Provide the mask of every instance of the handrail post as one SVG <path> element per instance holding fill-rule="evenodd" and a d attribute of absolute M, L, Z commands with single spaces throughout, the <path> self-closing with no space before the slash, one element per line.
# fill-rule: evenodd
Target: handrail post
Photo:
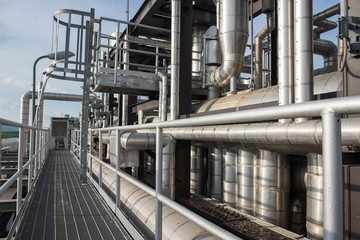
<path fill-rule="evenodd" d="M 91 178 L 92 176 L 92 172 L 93 174 L 92 167 L 92 132 L 93 131 L 89 130 L 90 136 L 90 141 L 89 154 L 90 152 L 89 157 L 89 171 Z"/>
<path fill-rule="evenodd" d="M 99 180 L 99 186 L 102 187 L 102 131 L 99 130 L 99 148 L 98 152 L 99 156 L 99 177 L 98 182 Z"/>
<path fill-rule="evenodd" d="M 324 239 L 343 239 L 343 198 L 342 175 L 342 159 L 341 136 L 341 124 L 340 115 L 330 108 L 326 108 L 321 112 L 322 120 L 322 134 L 323 140 L 322 145 L 323 163 L 324 179 L 323 183 L 324 197 L 323 211 L 324 217 Z"/>
<path fill-rule="evenodd" d="M 33 162 L 33 158 L 34 152 L 33 154 L 34 144 L 34 137 L 33 139 L 34 134 L 34 130 L 32 128 L 30 131 L 30 139 L 29 156 L 29 160 L 27 161 L 30 161 L 28 176 L 28 190 L 29 192 L 32 186 L 33 166 L 34 166 Z"/>
<path fill-rule="evenodd" d="M 155 235 L 156 240 L 161 240 L 162 238 L 162 204 L 158 198 L 160 194 L 161 196 L 162 190 L 162 170 L 163 138 L 163 131 L 160 127 L 156 127 L 156 201 L 155 230 Z"/>
<path fill-rule="evenodd" d="M 18 157 L 18 171 L 21 171 L 22 173 L 23 167 L 23 146 L 24 134 L 24 130 L 22 126 L 20 129 L 19 127 L 19 138 Z M 21 173 L 17 179 L 17 192 L 16 211 L 17 216 L 19 212 L 21 207 L 22 193 L 22 178 L 23 174 Z"/>
<path fill-rule="evenodd" d="M 120 139 L 120 134 L 119 130 L 116 130 L 116 157 L 117 155 L 116 164 L 116 170 L 117 172 L 120 171 Z M 119 207 L 120 203 L 120 177 L 117 173 L 116 176 L 116 194 L 115 192 L 116 198 L 116 206 Z"/>
<path fill-rule="evenodd" d="M 1 146 L 2 140 L 2 123 L 0 123 L 0 147 L 1 149 L 2 144 Z M 1 168 L 2 154 L 2 150 L 0 149 L 0 180 L 1 178 Z M 2 185 L 0 181 L 0 187 Z"/>

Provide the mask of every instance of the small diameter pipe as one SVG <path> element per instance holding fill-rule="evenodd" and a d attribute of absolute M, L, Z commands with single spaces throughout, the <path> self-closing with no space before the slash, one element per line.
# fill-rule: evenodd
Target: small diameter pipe
<path fill-rule="evenodd" d="M 330 108 L 327 108 L 322 111 L 323 139 L 322 149 L 323 155 L 324 180 L 323 184 L 324 196 L 323 212 L 324 216 L 324 239 L 343 239 L 343 198 L 342 175 L 342 160 L 341 137 L 340 115 Z"/>
<path fill-rule="evenodd" d="M 19 130 L 19 138 L 18 157 L 18 170 L 20 173 L 20 174 L 17 179 L 17 192 L 16 209 L 16 213 L 18 214 L 20 210 L 22 203 L 22 187 L 23 165 L 23 150 L 24 132 L 24 128 L 21 127 Z"/>
<path fill-rule="evenodd" d="M 99 160 L 102 161 L 102 133 L 103 132 L 99 131 L 99 136 L 98 134 L 99 140 L 99 147 L 98 152 L 99 156 Z M 99 164 L 99 186 L 102 186 L 102 171 L 101 164 Z"/>
<path fill-rule="evenodd" d="M 156 212 L 155 219 L 156 217 L 155 230 L 155 234 L 156 240 L 161 240 L 162 238 L 162 204 L 159 199 L 160 194 L 161 196 L 162 190 L 162 159 L 163 147 L 162 138 L 163 138 L 162 134 L 163 132 L 161 128 L 157 127 L 156 130 L 156 198 Z"/>
<path fill-rule="evenodd" d="M 116 171 L 119 171 L 120 169 L 120 139 L 119 141 L 120 134 L 119 130 L 116 130 L 116 154 L 117 158 L 116 165 Z M 115 194 L 116 198 L 116 206 L 120 207 L 120 176 L 118 175 L 116 175 L 116 190 Z"/>

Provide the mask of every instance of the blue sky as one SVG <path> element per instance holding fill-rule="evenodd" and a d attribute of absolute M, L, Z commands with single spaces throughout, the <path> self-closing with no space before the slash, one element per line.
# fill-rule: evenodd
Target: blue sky
<path fill-rule="evenodd" d="M 119 19 L 125 19 L 125 12 L 126 0 L 64 0 L 60 1 L 52 0 L 0 0 L 0 100 L 0 118 L 3 118 L 15 121 L 19 121 L 20 100 L 22 93 L 32 90 L 32 71 L 33 63 L 37 57 L 51 52 L 53 19 L 52 21 L 53 12 L 59 9 L 75 9 L 85 11 L 95 8 L 95 12 L 96 18 L 103 16 Z M 77 116 L 80 109 L 80 103 L 73 103 L 50 101 L 46 101 L 45 104 L 44 126 L 49 126 L 49 118 L 52 116 L 61 116 L 64 114 L 69 114 L 73 116 Z M 62 93 L 81 94 L 80 84 L 66 81 L 62 81 L 50 79 L 47 86 L 46 91 Z M 338 0 L 314 0 L 314 14 L 339 2 Z M 37 83 L 41 80 L 41 70 L 49 65 L 50 61 L 46 59 L 42 59 L 37 66 Z M 141 4 L 143 0 L 132 1 L 130 3 L 130 18 L 134 15 Z M 322 35 L 325 39 L 336 41 L 336 30 Z M 255 34 L 266 24 L 260 19 L 254 28 Z M 315 60 L 318 66 L 321 66 L 322 59 L 316 56 Z M 332 19 L 337 21 L 337 16 Z"/>

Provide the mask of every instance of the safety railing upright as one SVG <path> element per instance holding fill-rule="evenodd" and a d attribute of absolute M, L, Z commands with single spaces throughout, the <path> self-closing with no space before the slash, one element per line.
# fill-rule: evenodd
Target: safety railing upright
<path fill-rule="evenodd" d="M 20 224 L 24 214 L 24 212 L 33 194 L 34 186 L 36 183 L 39 175 L 47 157 L 50 147 L 50 134 L 49 130 L 35 127 L 0 118 L 0 136 L 2 135 L 2 125 L 6 125 L 20 128 L 19 129 L 18 156 L 18 168 L 15 174 L 8 179 L 0 188 L 0 197 L 5 193 L 8 188 L 12 186 L 15 181 L 17 181 L 16 216 L 6 239 L 12 239 L 12 238 Z M 27 175 L 28 179 L 27 193 L 24 200 L 23 197 L 23 177 L 26 169 L 29 171 Z M 27 138 L 27 134 L 25 134 L 25 129 L 30 130 L 30 138 Z M 29 147 L 24 143 L 26 139 L 30 139 Z M 23 159 L 28 156 L 29 160 L 24 164 Z M 1 155 L 0 153 L 0 164 L 1 162 Z M 35 134 L 35 138 L 31 137 Z M 34 148 L 36 152 L 32 152 Z M 0 138 L 0 145 L 2 139 Z"/>
<path fill-rule="evenodd" d="M 120 170 L 118 166 L 115 168 L 109 164 L 104 162 L 99 158 L 89 153 L 90 161 L 94 160 L 98 162 L 100 166 L 104 166 L 117 174 L 117 176 L 123 178 L 146 192 L 156 198 L 156 222 L 155 226 L 157 230 L 155 234 L 157 239 L 161 239 L 161 223 L 162 225 L 161 202 L 198 224 L 201 227 L 213 234 L 223 239 L 237 239 L 239 238 L 191 211 L 165 196 L 161 192 L 161 175 L 162 171 L 161 156 L 161 144 L 163 129 L 189 127 L 258 122 L 267 121 L 276 121 L 280 119 L 286 119 L 304 117 L 308 118 L 319 117 L 322 119 L 322 147 L 324 174 L 324 190 L 324 237 L 331 239 L 341 239 L 343 231 L 342 194 L 342 149 L 341 126 L 341 115 L 346 114 L 356 114 L 360 113 L 360 96 L 353 96 L 340 98 L 306 102 L 297 104 L 269 107 L 258 109 L 254 109 L 228 113 L 162 122 L 97 129 L 90 129 L 89 132 L 98 132 L 101 139 L 101 132 L 116 131 L 116 146 L 119 146 L 120 134 L 140 130 L 149 129 L 156 130 L 156 188 L 155 190 Z M 74 144 L 79 148 L 79 142 L 71 142 Z M 114 153 L 119 157 L 118 152 Z M 117 184 L 116 189 L 120 188 Z M 116 195 L 119 195 L 118 189 Z M 116 151 L 120 151 L 118 147 Z"/>

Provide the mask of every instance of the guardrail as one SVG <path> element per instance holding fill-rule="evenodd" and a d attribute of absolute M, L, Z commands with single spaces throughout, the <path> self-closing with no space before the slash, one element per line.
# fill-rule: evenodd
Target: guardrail
<path fill-rule="evenodd" d="M 46 158 L 50 147 L 49 143 L 50 137 L 49 130 L 38 128 L 15 122 L 0 118 L 0 145 L 1 143 L 2 124 L 19 128 L 18 159 L 18 168 L 17 172 L 0 187 L 0 196 L 2 196 L 11 185 L 17 180 L 16 216 L 6 239 L 12 239 L 13 236 L 16 230 L 19 226 L 23 217 L 24 212 L 33 194 L 35 184 L 36 184 L 38 177 Z M 30 130 L 30 137 L 29 154 L 28 153 L 29 160 L 23 165 L 23 158 L 26 157 L 26 149 L 24 149 L 25 144 L 23 144 L 25 140 L 25 129 Z M 28 169 L 28 189 L 24 201 L 22 201 L 23 191 L 23 174 L 26 169 Z M 2 156 L 0 152 L 0 164 Z M 35 138 L 31 137 L 35 134 Z M 35 142 L 32 142 L 34 138 Z"/>
<path fill-rule="evenodd" d="M 211 233 L 223 239 L 238 239 L 237 237 L 205 219 L 192 212 L 168 198 L 161 193 L 162 152 L 162 129 L 175 127 L 173 128 L 213 125 L 243 123 L 269 121 L 282 119 L 322 117 L 322 136 L 323 138 L 322 147 L 324 167 L 324 188 L 329 190 L 324 192 L 324 236 L 332 237 L 335 239 L 341 238 L 343 230 L 342 205 L 342 188 L 341 167 L 342 161 L 341 138 L 341 121 L 340 116 L 343 114 L 355 114 L 360 113 L 360 96 L 342 98 L 322 100 L 282 106 L 277 106 L 258 109 L 254 109 L 222 114 L 154 123 L 97 129 L 92 129 L 89 131 L 98 131 L 101 139 L 101 132 L 107 131 L 116 131 L 117 137 L 117 146 L 119 146 L 119 132 L 123 133 L 127 131 L 134 131 L 142 129 L 156 129 L 156 188 L 155 190 L 147 186 L 143 183 L 121 171 L 119 166 L 114 167 L 102 161 L 89 153 L 90 159 L 90 165 L 93 159 L 116 173 L 118 177 L 121 177 L 143 190 L 152 196 L 156 198 L 156 239 L 161 239 L 161 226 L 162 222 L 161 203 L 165 204 L 187 217 Z M 119 185 L 117 180 L 116 202 L 118 203 L 119 199 Z M 72 142 L 79 148 L 79 142 Z M 99 172 L 99 186 L 101 179 Z"/>

